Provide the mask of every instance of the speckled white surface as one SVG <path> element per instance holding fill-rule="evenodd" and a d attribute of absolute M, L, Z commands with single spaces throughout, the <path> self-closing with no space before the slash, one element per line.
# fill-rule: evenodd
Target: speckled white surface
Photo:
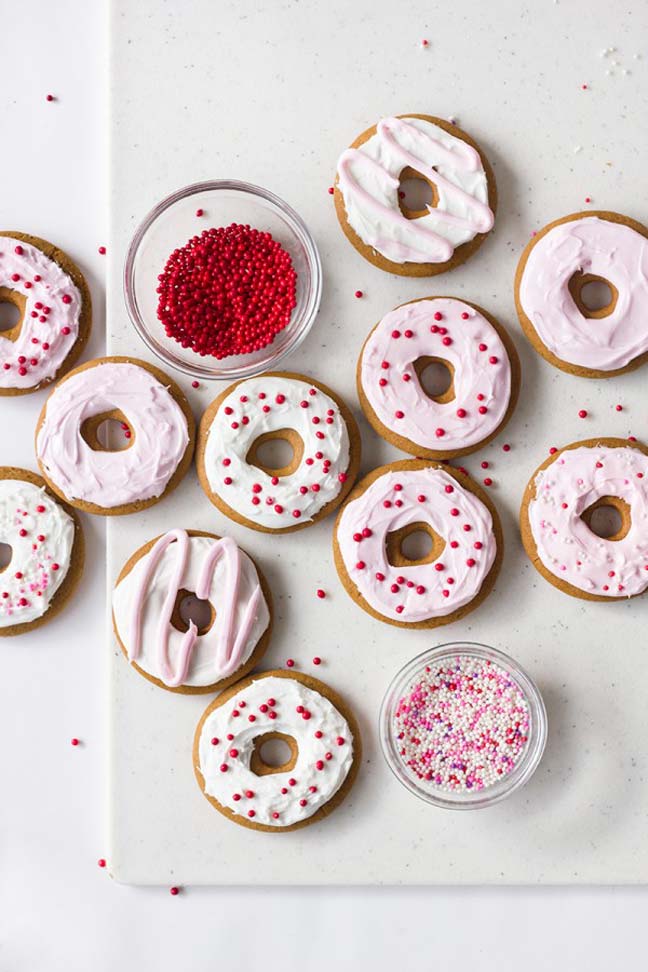
<path fill-rule="evenodd" d="M 318 673 L 352 702 L 364 730 L 365 764 L 350 799 L 324 823 L 293 834 L 270 836 L 235 827 L 213 811 L 194 783 L 190 753 L 193 728 L 207 700 L 166 694 L 130 672 L 117 650 L 111 653 L 110 854 L 113 876 L 132 883 L 480 883 L 640 882 L 648 879 L 648 671 L 643 634 L 648 616 L 648 598 L 625 604 L 587 604 L 570 599 L 545 583 L 526 560 L 517 534 L 516 513 L 523 485 L 550 446 L 598 434 L 648 436 L 644 370 L 606 383 L 581 380 L 555 371 L 528 348 L 516 320 L 511 289 L 515 264 L 530 232 L 557 216 L 591 205 L 623 211 L 648 223 L 648 203 L 640 194 L 648 151 L 648 51 L 635 60 L 648 26 L 648 8 L 637 3 L 621 18 L 594 16 L 591 0 L 525 5 L 507 0 L 486 7 L 463 0 L 436 10 L 414 1 L 404 14 L 385 2 L 215 4 L 209 0 L 182 4 L 114 0 L 112 15 L 112 272 L 108 290 L 110 350 L 148 355 L 129 327 L 121 293 L 121 267 L 128 240 L 145 211 L 172 189 L 203 178 L 234 177 L 264 184 L 296 206 L 316 236 L 324 263 L 325 291 L 318 322 L 289 365 L 331 383 L 358 410 L 353 385 L 354 359 L 368 330 L 386 310 L 405 300 L 429 294 L 450 294 L 476 301 L 510 327 L 523 360 L 521 404 L 503 437 L 465 464 L 476 473 L 487 458 L 508 542 L 504 568 L 496 590 L 473 616 L 435 633 L 397 631 L 368 617 L 348 598 L 337 581 L 330 554 L 331 520 L 300 534 L 273 539 L 233 525 L 207 503 L 192 472 L 173 496 L 140 516 L 108 523 L 111 577 L 134 547 L 171 524 L 231 533 L 265 568 L 276 594 L 276 629 L 266 662 L 279 665 L 291 654 L 308 673 L 315 653 L 326 660 Z M 513 653 L 539 681 L 551 720 L 547 752 L 535 777 L 523 792 L 491 810 L 455 815 L 421 805 L 391 777 L 379 754 L 375 722 L 387 681 L 404 662 L 430 644 L 465 638 L 482 641 Z M 427 283 L 384 275 L 357 255 L 341 234 L 328 193 L 339 151 L 379 116 L 408 110 L 455 117 L 481 144 L 495 167 L 501 201 L 494 235 L 465 267 Z M 399 456 L 362 422 L 365 470 Z M 198 415 L 221 386 L 193 391 L 181 377 Z M 318 585 L 330 592 L 323 602 L 314 597 Z"/>

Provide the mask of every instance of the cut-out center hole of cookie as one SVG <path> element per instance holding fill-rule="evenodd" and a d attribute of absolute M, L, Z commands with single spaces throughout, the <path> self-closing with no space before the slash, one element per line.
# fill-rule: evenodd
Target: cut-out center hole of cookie
<path fill-rule="evenodd" d="M 295 766 L 298 755 L 297 741 L 293 737 L 281 732 L 269 732 L 256 737 L 253 744 L 253 749 L 250 760 L 250 769 L 258 776 L 285 773 L 290 772 Z"/>
<path fill-rule="evenodd" d="M 269 475 L 281 478 L 293 474 L 300 465 L 304 451 L 304 445 L 300 435 L 293 429 L 281 429 L 260 435 L 252 444 L 246 457 L 247 463 L 260 469 Z"/>
<path fill-rule="evenodd" d="M 580 312 L 587 319 L 601 319 L 608 316 L 614 311 L 618 298 L 618 291 L 611 282 L 604 278 L 596 275 L 578 272 L 571 277 L 568 285 L 570 293 Z"/>
<path fill-rule="evenodd" d="M 610 541 L 619 541 L 627 535 L 631 525 L 631 515 L 630 508 L 626 502 L 618 497 L 606 497 L 601 498 L 589 507 L 581 514 L 581 518 L 592 532 L 599 538 Z"/>
<path fill-rule="evenodd" d="M 402 170 L 399 180 L 398 199 L 401 212 L 405 218 L 412 220 L 428 215 L 429 207 L 436 207 L 438 203 L 438 193 L 434 183 L 409 166 Z"/>
<path fill-rule="evenodd" d="M 26 299 L 23 294 L 5 287 L 0 287 L 0 338 L 15 341 L 18 337 L 23 323 Z"/>
<path fill-rule="evenodd" d="M 414 362 L 413 366 L 418 378 L 419 383 L 426 396 L 437 403 L 446 404 L 450 402 L 455 398 L 454 381 L 454 369 L 451 363 L 443 359 L 430 356 L 422 356 Z"/>
<path fill-rule="evenodd" d="M 123 451 L 131 447 L 134 442 L 135 434 L 125 415 L 118 408 L 88 418 L 82 423 L 80 431 L 82 437 L 93 451 L 114 452 Z"/>
<path fill-rule="evenodd" d="M 388 563 L 395 567 L 403 567 L 427 564 L 437 560 L 445 548 L 445 540 L 439 535 L 425 522 L 418 521 L 388 533 L 386 537 L 386 550 Z"/>
<path fill-rule="evenodd" d="M 204 635 L 211 629 L 216 617 L 216 613 L 210 601 L 206 599 L 199 599 L 194 592 L 183 589 L 179 589 L 171 616 L 171 624 L 179 631 L 183 633 L 189 630 L 189 625 L 192 620 L 195 625 L 200 636 Z"/>
<path fill-rule="evenodd" d="M 7 569 L 11 562 L 13 554 L 12 546 L 4 542 L 0 542 L 0 573 Z"/>

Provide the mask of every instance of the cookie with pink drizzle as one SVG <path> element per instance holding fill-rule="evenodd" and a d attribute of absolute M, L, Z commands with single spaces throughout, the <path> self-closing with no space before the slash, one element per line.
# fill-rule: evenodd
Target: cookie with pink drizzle
<path fill-rule="evenodd" d="M 648 229 L 640 223 L 617 213 L 605 211 L 577 212 L 551 222 L 531 239 L 521 257 L 515 280 L 515 297 L 519 319 L 528 339 L 542 356 L 557 368 L 583 377 L 598 378 L 615 376 L 638 367 L 648 359 Z M 585 288 L 594 283 L 607 285 L 608 303 L 593 309 L 587 306 Z"/>
<path fill-rule="evenodd" d="M 208 407 L 201 420 L 197 448 L 197 465 L 200 482 L 207 496 L 225 515 L 244 525 L 263 532 L 282 533 L 304 528 L 326 516 L 342 502 L 357 476 L 360 458 L 360 437 L 355 420 L 345 403 L 327 386 L 306 376 L 287 372 L 272 372 L 238 382 L 227 389 Z M 273 440 L 287 442 L 292 450 L 291 461 L 279 468 L 270 468 L 257 450 Z"/>
<path fill-rule="evenodd" d="M 478 306 L 450 297 L 434 297 L 411 301 L 392 310 L 374 327 L 364 344 L 357 366 L 357 384 L 359 399 L 366 417 L 376 431 L 399 448 L 414 455 L 433 459 L 463 456 L 490 442 L 501 430 L 513 413 L 519 390 L 519 360 L 512 341 L 502 326 Z M 421 377 L 432 362 L 444 364 L 451 379 L 448 389 L 433 397 L 424 390 Z"/>
<path fill-rule="evenodd" d="M 361 759 L 361 739 L 356 721 L 343 700 L 325 684 L 309 676 L 280 670 L 275 670 L 252 676 L 228 688 L 207 708 L 196 729 L 193 751 L 194 771 L 201 790 L 215 809 L 237 824 L 269 833 L 295 830 L 319 821 L 341 803 L 354 782 Z M 264 760 L 264 745 L 279 740 L 288 746 L 287 760 L 277 767 Z"/>
<path fill-rule="evenodd" d="M 154 504 L 178 485 L 191 463 L 195 437 L 194 418 L 186 398 L 178 386 L 161 370 L 140 359 L 116 356 L 96 359 L 78 367 L 58 382 L 43 406 L 36 428 L 36 455 L 44 478 L 57 495 L 87 512 L 103 515 L 117 515 L 138 512 Z M 106 422 L 119 423 L 127 448 L 113 449 L 100 434 Z"/>
<path fill-rule="evenodd" d="M 33 629 L 54 617 L 66 603 L 76 588 L 84 564 L 84 543 L 83 532 L 74 512 L 50 493 L 44 480 L 32 472 L 14 467 L 0 467 L 0 540 L 3 556 L 0 572 L 0 636 L 17 635 Z"/>
<path fill-rule="evenodd" d="M 92 315 L 90 293 L 83 274 L 69 256 L 53 244 L 38 237 L 14 231 L 0 231 L 0 302 L 15 305 L 19 319 L 10 327 L 0 332 L 0 395 L 18 395 L 32 392 L 50 383 L 70 369 L 86 344 L 90 332 Z"/>
<path fill-rule="evenodd" d="M 431 628 L 458 620 L 479 605 L 494 586 L 503 555 L 503 539 L 499 516 L 489 497 L 465 474 L 449 466 L 421 460 L 405 460 L 377 468 L 358 483 L 338 515 L 334 535 L 334 557 L 339 576 L 351 597 L 368 613 L 380 620 L 402 627 Z M 411 535 L 427 533 L 431 542 L 429 553 L 414 559 L 409 556 L 406 542 Z"/>
<path fill-rule="evenodd" d="M 352 244 L 369 262 L 388 272 L 409 276 L 431 276 L 458 266 L 476 251 L 493 227 L 497 198 L 494 176 L 487 160 L 477 144 L 457 126 L 435 117 L 417 113 L 383 119 L 358 137 L 339 159 L 335 187 L 335 207 L 341 227 Z M 427 183 L 432 201 L 422 208 L 408 209 L 400 182 L 413 179 Z"/>
<path fill-rule="evenodd" d="M 175 529 L 146 543 L 125 564 L 117 579 L 112 600 L 114 630 L 123 652 L 137 671 L 162 688 L 187 694 L 203 693 L 222 689 L 246 675 L 262 657 L 268 645 L 272 624 L 270 592 L 266 581 L 251 557 L 241 550 L 233 539 L 204 532 Z M 190 599 L 201 601 L 208 610 L 198 622 L 183 620 L 182 607 Z"/>
<path fill-rule="evenodd" d="M 527 485 L 520 510 L 520 525 L 525 550 L 536 568 L 549 582 L 567 594 L 587 600 L 605 601 L 626 599 L 643 593 L 648 587 L 648 448 L 640 443 L 618 438 L 598 438 L 571 443 L 555 453 L 539 466 Z M 607 531 L 595 532 L 597 511 L 603 508 L 617 510 L 618 527 L 611 533 Z"/>

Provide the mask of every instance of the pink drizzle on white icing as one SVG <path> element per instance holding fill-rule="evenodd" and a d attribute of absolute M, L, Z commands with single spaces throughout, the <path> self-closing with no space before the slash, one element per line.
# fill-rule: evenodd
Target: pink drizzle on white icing
<path fill-rule="evenodd" d="M 28 389 L 54 377 L 78 338 L 82 299 L 79 291 L 67 273 L 37 247 L 12 237 L 0 236 L 0 286 L 21 294 L 26 299 L 22 324 L 16 340 L 12 341 L 0 334 L 0 388 Z"/>
<path fill-rule="evenodd" d="M 591 216 L 555 225 L 531 247 L 518 290 L 520 304 L 544 345 L 560 359 L 571 364 L 594 370 L 609 371 L 624 367 L 648 349 L 648 239 L 629 226 Z M 615 309 L 606 317 L 595 319 L 586 318 L 576 305 L 568 287 L 569 280 L 579 271 L 607 279 L 619 291 Z"/>
<path fill-rule="evenodd" d="M 441 468 L 431 466 L 420 470 L 403 469 L 387 472 L 379 477 L 356 499 L 346 503 L 337 530 L 337 542 L 349 576 L 366 602 L 382 616 L 405 622 L 415 622 L 448 615 L 462 607 L 476 597 L 495 560 L 497 549 L 491 514 L 482 501 Z M 440 555 L 431 563 L 394 567 L 388 562 L 385 542 L 387 534 L 418 521 L 426 522 L 446 543 Z"/>
<path fill-rule="evenodd" d="M 495 432 L 506 415 L 511 396 L 511 367 L 507 352 L 496 330 L 485 317 L 469 304 L 453 298 L 436 298 L 405 304 L 388 313 L 369 336 L 362 354 L 361 377 L 362 388 L 373 410 L 383 425 L 420 447 L 446 453 L 474 446 Z M 441 404 L 428 397 L 421 386 L 413 364 L 424 355 L 446 360 L 454 369 L 454 400 Z"/>
<path fill-rule="evenodd" d="M 602 446 L 565 449 L 535 478 L 536 496 L 528 505 L 528 519 L 540 562 L 558 579 L 588 593 L 604 597 L 627 597 L 642 593 L 648 586 L 648 457 L 636 448 Z M 626 536 L 619 540 L 606 540 L 595 535 L 581 517 L 583 512 L 604 496 L 619 497 L 630 506 L 631 526 Z"/>

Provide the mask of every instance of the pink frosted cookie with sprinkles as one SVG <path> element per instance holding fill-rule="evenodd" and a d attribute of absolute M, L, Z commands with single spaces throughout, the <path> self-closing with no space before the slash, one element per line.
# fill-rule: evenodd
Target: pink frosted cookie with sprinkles
<path fill-rule="evenodd" d="M 402 627 L 432 628 L 458 620 L 479 605 L 491 590 L 498 574 L 503 554 L 503 539 L 499 517 L 491 499 L 466 475 L 451 467 L 424 460 L 406 460 L 377 468 L 358 483 L 338 515 L 334 535 L 334 557 L 338 573 L 348 593 L 368 613 L 380 620 Z M 411 551 L 412 534 L 427 534 L 428 551 Z"/>
<path fill-rule="evenodd" d="M 346 404 L 327 386 L 304 375 L 286 372 L 272 372 L 238 382 L 227 389 L 208 407 L 201 420 L 197 446 L 197 466 L 200 482 L 208 498 L 229 518 L 261 532 L 281 533 L 302 529 L 321 519 L 338 507 L 353 485 L 359 468 L 361 442 L 356 422 Z M 269 447 L 285 446 L 292 454 L 286 461 L 264 461 L 263 451 Z"/>
<path fill-rule="evenodd" d="M 10 396 L 33 392 L 55 380 L 71 368 L 85 346 L 90 332 L 92 316 L 90 293 L 83 274 L 69 256 L 53 244 L 38 237 L 14 231 L 0 231 L 0 302 L 13 305 L 18 320 L 0 332 L 0 395 Z"/>
<path fill-rule="evenodd" d="M 517 353 L 508 333 L 496 320 L 476 305 L 450 297 L 433 297 L 408 302 L 387 313 L 370 333 L 360 355 L 357 368 L 357 385 L 360 402 L 368 421 L 379 434 L 399 448 L 414 455 L 434 459 L 463 456 L 490 442 L 507 423 L 515 407 L 519 391 L 520 371 Z M 431 365 L 444 369 L 448 384 L 435 394 L 429 394 L 423 386 L 423 376 Z"/>
<path fill-rule="evenodd" d="M 571 443 L 553 454 L 539 466 L 526 487 L 520 511 L 520 527 L 525 550 L 537 570 L 553 585 L 569 595 L 591 601 L 623 600 L 643 593 L 648 587 L 648 448 L 640 443 L 618 438 L 598 438 Z"/>
<path fill-rule="evenodd" d="M 436 117 L 419 114 L 385 118 L 359 136 L 339 158 L 334 194 L 337 215 L 343 232 L 356 249 L 372 264 L 391 273 L 408 276 L 432 276 L 462 264 L 477 250 L 493 227 L 497 198 L 494 175 L 484 153 L 470 137 L 455 125 Z M 409 206 L 405 186 L 413 182 L 427 191 L 428 201 L 414 200 Z"/>
<path fill-rule="evenodd" d="M 361 738 L 355 718 L 342 698 L 325 684 L 309 676 L 281 670 L 274 670 L 251 676 L 225 690 L 205 711 L 196 729 L 193 751 L 194 770 L 200 788 L 213 807 L 233 822 L 252 829 L 272 833 L 295 830 L 319 821 L 339 805 L 348 793 L 355 779 L 361 760 Z M 285 748 L 284 762 L 268 759 L 266 746 L 278 744 Z"/>

